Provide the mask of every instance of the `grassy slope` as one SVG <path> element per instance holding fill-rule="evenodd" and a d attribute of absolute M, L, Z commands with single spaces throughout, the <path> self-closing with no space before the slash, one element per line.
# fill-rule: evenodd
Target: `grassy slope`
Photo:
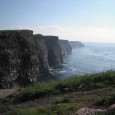
<path fill-rule="evenodd" d="M 115 71 L 108 71 L 100 73 L 87 75 L 79 76 L 74 77 L 66 79 L 62 81 L 60 81 L 49 83 L 44 83 L 31 87 L 25 89 L 17 93 L 10 95 L 5 98 L 1 99 L 0 102 L 1 113 L 9 111 L 12 112 L 7 114 L 16 115 L 38 115 L 38 112 L 40 115 L 43 114 L 71 114 L 71 115 L 75 113 L 78 109 L 85 106 L 89 106 L 93 107 L 100 106 L 105 107 L 103 106 L 108 106 L 111 104 L 115 103 L 115 99 L 114 98 L 115 94 L 115 90 L 114 86 L 115 82 Z M 51 100 L 48 104 L 42 105 L 42 103 L 38 106 L 31 107 L 30 106 L 28 110 L 28 105 L 25 110 L 18 107 L 16 109 L 16 104 L 27 102 L 31 100 L 34 102 L 37 101 L 34 99 L 41 100 L 41 98 L 43 98 L 44 97 L 46 101 L 50 99 L 50 100 L 54 99 L 53 103 Z M 53 97 L 53 98 L 51 97 L 52 95 Z"/>

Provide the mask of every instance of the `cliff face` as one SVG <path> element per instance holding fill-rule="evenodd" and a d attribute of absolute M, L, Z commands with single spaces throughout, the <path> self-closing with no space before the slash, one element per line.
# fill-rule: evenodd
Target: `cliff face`
<path fill-rule="evenodd" d="M 37 34 L 38 35 L 34 35 L 35 45 L 37 53 L 37 55 L 39 59 L 39 74 L 49 74 L 49 69 L 48 56 L 48 51 L 46 41 L 43 35 Z"/>
<path fill-rule="evenodd" d="M 62 54 L 71 54 L 72 53 L 72 49 L 70 45 L 68 40 L 59 40 L 59 44 L 62 50 Z"/>
<path fill-rule="evenodd" d="M 36 79 L 39 71 L 38 64 L 39 62 L 35 51 L 34 44 L 33 35 L 33 31 L 27 30 L 7 30 L 3 31 L 0 31 L 0 88 L 8 88 L 12 87 L 18 83 L 20 85 L 25 85 L 33 83 Z"/>
<path fill-rule="evenodd" d="M 84 44 L 82 42 L 76 41 L 69 41 L 70 46 L 73 48 L 79 48 L 84 47 Z"/>
<path fill-rule="evenodd" d="M 60 67 L 63 61 L 62 57 L 62 53 L 61 49 L 59 45 L 59 40 L 57 36 L 44 36 L 44 37 L 46 41 L 48 52 L 48 58 L 49 66 L 55 68 L 56 68 Z"/>
<path fill-rule="evenodd" d="M 43 36 L 39 34 L 33 36 L 33 31 L 29 30 L 3 30 L 5 31 L 0 31 L 0 88 L 10 88 L 16 86 L 25 86 L 30 85 L 37 82 L 39 76 L 42 77 L 44 78 L 42 79 L 46 79 L 46 76 L 50 74 L 49 69 L 49 67 L 51 67 L 55 68 L 60 67 L 62 62 L 63 62 L 62 56 L 61 49 L 58 42 L 58 37 L 54 36 Z M 40 75 L 44 75 L 45 76 L 40 76 Z M 50 80 L 50 75 L 49 78 Z"/>

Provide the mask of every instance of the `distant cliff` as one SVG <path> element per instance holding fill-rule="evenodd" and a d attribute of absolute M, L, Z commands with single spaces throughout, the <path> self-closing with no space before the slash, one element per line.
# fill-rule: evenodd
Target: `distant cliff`
<path fill-rule="evenodd" d="M 69 41 L 70 46 L 73 48 L 80 48 L 85 46 L 82 42 L 78 41 Z"/>
<path fill-rule="evenodd" d="M 0 31 L 0 88 L 8 88 L 12 87 L 18 83 L 18 85 L 25 85 L 33 83 L 36 79 L 36 77 L 38 74 L 38 66 L 39 62 L 37 56 L 34 46 L 33 33 L 33 31 L 29 30 L 7 30 L 5 31 Z"/>
<path fill-rule="evenodd" d="M 63 62 L 61 51 L 61 49 L 58 42 L 58 37 L 54 36 L 44 36 L 39 34 L 33 36 L 33 31 L 29 30 L 3 30 L 5 31 L 0 31 L 0 88 L 10 88 L 16 86 L 25 86 L 30 85 L 37 82 L 39 76 L 42 74 L 46 75 L 49 74 L 49 67 L 51 67 L 55 68 L 60 67 L 62 62 Z"/>
<path fill-rule="evenodd" d="M 49 72 L 49 68 L 48 55 L 48 50 L 46 41 L 43 35 L 39 34 L 35 35 L 34 34 L 35 45 L 35 49 L 36 47 L 37 54 L 39 61 L 39 74 L 48 74 Z"/>
<path fill-rule="evenodd" d="M 61 65 L 63 61 L 61 47 L 59 45 L 59 40 L 57 36 L 44 36 L 44 37 L 46 41 L 48 52 L 48 58 L 49 66 L 55 68 L 59 68 Z"/>
<path fill-rule="evenodd" d="M 40 72 L 43 73 L 48 73 L 49 71 L 49 67 L 57 68 L 60 67 L 63 61 L 61 51 L 62 53 L 60 46 L 59 47 L 59 42 L 58 42 L 59 40 L 57 36 L 44 36 L 40 34 L 36 34 L 38 35 L 34 35 L 35 44 L 39 60 L 40 60 L 39 65 L 40 63 Z"/>
<path fill-rule="evenodd" d="M 72 52 L 72 47 L 70 45 L 68 40 L 59 40 L 59 44 L 62 50 L 62 54 L 71 54 Z"/>

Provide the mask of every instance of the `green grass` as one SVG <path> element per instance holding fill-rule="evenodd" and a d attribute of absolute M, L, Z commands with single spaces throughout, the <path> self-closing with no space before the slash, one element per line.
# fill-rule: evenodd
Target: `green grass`
<path fill-rule="evenodd" d="M 74 115 L 76 111 L 77 107 L 78 108 L 76 104 L 55 104 L 53 105 L 49 105 L 45 106 L 35 107 L 28 109 L 22 109 L 16 108 L 6 114 L 11 115 Z"/>
<path fill-rule="evenodd" d="M 114 96 L 110 96 L 102 98 L 100 101 L 96 102 L 96 104 L 94 105 L 101 106 L 109 106 L 113 104 L 115 104 L 115 94 Z"/>
<path fill-rule="evenodd" d="M 48 83 L 42 83 L 34 86 L 28 87 L 14 94 L 12 94 L 4 98 L 0 99 L 0 113 L 9 112 L 6 114 L 11 115 L 38 115 L 39 112 L 40 114 L 41 115 L 48 115 L 52 114 L 53 115 L 62 114 L 62 115 L 66 113 L 67 114 L 74 114 L 77 109 L 84 106 L 87 106 L 87 104 L 91 104 L 92 103 L 101 104 L 97 106 L 102 106 L 108 106 L 111 104 L 115 103 L 115 99 L 114 92 L 115 92 L 112 87 L 114 87 L 115 83 L 115 71 L 110 70 L 110 71 L 103 72 L 94 74 L 85 75 L 72 77 L 61 81 L 57 81 Z M 14 107 L 13 105 L 27 101 L 43 98 L 41 97 L 44 97 L 46 98 L 53 95 L 55 96 L 60 95 L 62 96 L 57 97 L 54 104 L 52 105 L 43 106 L 35 107 L 28 109 L 22 109 Z M 106 96 L 108 92 L 105 90 L 108 90 L 109 87 L 111 87 L 111 91 L 114 91 L 113 94 L 110 92 L 113 96 L 107 97 L 108 96 L 100 98 L 100 95 L 103 95 L 101 94 L 105 92 Z M 67 93 L 68 94 L 72 94 L 69 98 L 63 96 Z M 80 93 L 85 96 L 83 96 L 79 97 Z M 96 92 L 101 92 L 96 95 L 95 96 Z M 79 98 L 75 98 L 76 96 L 77 94 Z M 76 92 L 77 92 L 75 95 L 73 94 Z"/>
<path fill-rule="evenodd" d="M 77 91 L 90 90 L 102 88 L 114 85 L 115 83 L 115 71 L 111 71 L 113 70 L 109 71 L 93 74 L 78 76 L 73 77 L 60 81 L 53 82 L 47 83 L 41 83 L 41 84 L 26 88 L 23 90 L 21 92 L 10 95 L 7 97 L 1 100 L 3 101 L 3 102 L 8 104 L 9 103 L 17 103 L 31 100 L 52 95 L 62 94 L 65 93 Z M 82 85 L 81 89 L 80 86 L 80 85 Z"/>
<path fill-rule="evenodd" d="M 56 104 L 61 103 L 65 103 L 69 102 L 69 98 L 68 98 L 64 96 L 60 96 L 62 97 L 57 97 L 55 103 Z"/>

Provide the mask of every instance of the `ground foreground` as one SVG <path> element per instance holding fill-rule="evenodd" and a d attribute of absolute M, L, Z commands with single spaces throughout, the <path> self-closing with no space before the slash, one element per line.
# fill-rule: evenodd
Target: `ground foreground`
<path fill-rule="evenodd" d="M 26 88 L 10 95 L 6 97 L 0 99 L 0 115 L 115 115 L 115 71 L 106 71 L 108 72 L 104 72 L 95 74 L 79 76 L 74 77 L 61 81 L 54 82 L 48 83 L 42 83 L 38 85 Z"/>

